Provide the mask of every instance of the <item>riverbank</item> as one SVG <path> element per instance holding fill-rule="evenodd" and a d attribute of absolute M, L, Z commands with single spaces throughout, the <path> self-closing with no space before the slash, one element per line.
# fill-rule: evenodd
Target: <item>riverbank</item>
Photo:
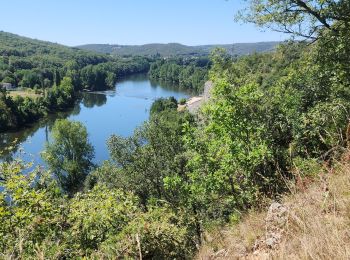
<path fill-rule="evenodd" d="M 203 103 L 208 101 L 210 97 L 211 89 L 212 91 L 213 84 L 211 81 L 207 81 L 205 84 L 203 94 L 199 96 L 196 96 L 192 97 L 189 99 L 187 101 L 184 105 L 178 105 L 178 111 L 182 111 L 186 109 L 191 113 L 193 114 L 197 113 L 198 109 L 200 108 Z"/>
<path fill-rule="evenodd" d="M 113 133 L 124 137 L 132 135 L 136 127 L 140 125 L 149 118 L 149 110 L 154 100 L 161 97 L 165 98 L 173 96 L 179 100 L 182 98 L 190 98 L 188 93 L 177 88 L 173 88 L 159 84 L 150 81 L 145 74 L 129 76 L 118 82 L 115 89 L 103 92 L 82 92 L 80 97 L 73 107 L 66 111 L 48 115 L 47 119 L 44 118 L 24 128 L 17 131 L 8 131 L 0 134 L 0 150 L 6 151 L 6 159 L 10 157 L 16 158 L 24 156 L 20 151 L 25 151 L 24 160 L 29 162 L 34 161 L 35 166 L 44 164 L 40 158 L 40 153 L 44 148 L 46 141 L 49 140 L 51 128 L 57 118 L 61 119 L 65 118 L 83 123 L 88 129 L 90 141 L 95 148 L 96 154 L 94 163 L 98 164 L 110 157 L 106 145 L 106 141 Z"/>

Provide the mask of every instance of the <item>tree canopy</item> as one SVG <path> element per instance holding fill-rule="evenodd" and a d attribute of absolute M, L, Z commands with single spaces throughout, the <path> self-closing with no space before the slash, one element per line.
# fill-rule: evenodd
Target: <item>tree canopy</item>
<path fill-rule="evenodd" d="M 84 126 L 79 122 L 70 121 L 64 119 L 56 121 L 52 129 L 51 134 L 53 140 L 46 145 L 46 149 L 43 153 L 43 157 L 50 169 L 56 177 L 61 188 L 70 194 L 73 194 L 83 188 L 83 184 L 87 176 L 94 167 L 92 160 L 94 156 L 94 149 L 88 140 L 88 134 L 85 126 Z"/>
<path fill-rule="evenodd" d="M 144 73 L 148 72 L 151 60 L 143 57 L 119 58 L 109 56 L 67 47 L 60 45 L 27 38 L 4 32 L 0 32 L 0 89 L 3 83 L 10 84 L 14 87 L 26 92 L 35 93 L 34 97 L 24 97 L 18 96 L 14 98 L 4 91 L 0 94 L 1 96 L 0 114 L 4 115 L 1 120 L 0 131 L 10 130 L 22 127 L 39 119 L 50 113 L 65 110 L 72 106 L 79 97 L 76 93 L 84 89 L 96 91 L 110 89 L 114 87 L 117 79 L 135 73 Z"/>
<path fill-rule="evenodd" d="M 331 31 L 336 34 L 339 29 L 338 26 L 348 26 L 350 21 L 350 5 L 348 0 L 331 0 L 327 1 L 321 0 L 255 0 L 253 1 L 247 0 L 248 6 L 245 10 L 241 11 L 237 17 L 249 22 L 252 22 L 260 26 L 270 28 L 276 31 L 283 32 L 299 37 L 303 37 L 311 39 L 317 39 L 322 31 L 323 29 Z"/>
<path fill-rule="evenodd" d="M 45 157 L 55 176 L 39 168 L 32 170 L 18 160 L 0 163 L 0 255 L 5 258 L 99 258 L 192 259 L 197 248 L 205 238 L 205 231 L 218 225 L 235 224 L 251 208 L 261 208 L 292 188 L 298 189 L 298 184 L 318 178 L 327 165 L 334 164 L 349 147 L 350 91 L 350 28 L 348 24 L 348 1 L 258 0 L 248 2 L 252 4 L 248 18 L 259 24 L 281 28 L 295 35 L 316 38 L 315 42 L 288 41 L 271 53 L 257 53 L 241 57 L 232 57 L 220 48 L 211 55 L 211 66 L 207 77 L 214 83 L 209 101 L 202 106 L 197 116 L 176 109 L 177 101 L 172 98 L 158 100 L 153 104 L 151 117 L 129 137 L 112 135 L 107 142 L 111 158 L 92 170 L 93 149 L 88 142 L 86 129 L 78 122 L 58 121 L 53 129 L 53 142 L 48 145 Z M 70 101 L 74 80 L 74 73 L 67 77 L 62 77 L 46 96 L 57 95 L 56 107 L 61 103 L 60 97 Z M 17 123 L 10 110 L 17 108 L 3 90 L 0 94 L 0 122 Z M 162 59 L 157 61 L 151 71 L 173 78 L 173 70 L 187 69 L 187 65 Z M 87 64 L 85 80 L 101 79 L 100 72 Z M 31 113 L 32 101 L 22 100 L 27 109 L 21 109 L 20 113 Z M 11 49 L 9 53 L 21 54 L 17 49 Z M 69 64 L 70 69 L 76 66 L 74 62 Z M 30 82 L 33 77 L 29 74 L 27 78 Z M 25 62 L 20 66 L 30 66 Z"/>

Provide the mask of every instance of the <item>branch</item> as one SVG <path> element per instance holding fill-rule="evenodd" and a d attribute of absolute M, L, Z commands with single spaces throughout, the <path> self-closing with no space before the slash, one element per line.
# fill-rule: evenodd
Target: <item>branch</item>
<path fill-rule="evenodd" d="M 310 8 L 306 3 L 301 0 L 293 0 L 296 4 L 305 9 L 308 13 L 312 15 L 322 24 L 326 27 L 326 28 L 331 29 L 331 27 L 328 23 L 325 17 L 321 16 L 318 12 Z"/>
<path fill-rule="evenodd" d="M 305 34 L 301 32 L 301 29 L 298 30 L 300 31 L 297 31 L 289 29 L 287 25 L 283 23 L 281 23 L 281 25 L 283 28 L 284 29 L 279 29 L 271 27 L 270 28 L 275 31 L 278 32 L 292 34 L 301 37 L 305 38 L 310 39 L 314 42 L 315 41 L 319 38 L 318 37 L 312 36 L 317 31 L 317 27 L 314 28 L 309 34 Z"/>
<path fill-rule="evenodd" d="M 139 253 L 139 260 L 142 260 L 143 259 L 142 254 L 141 244 L 140 241 L 139 235 L 137 232 L 136 237 L 137 245 Z"/>

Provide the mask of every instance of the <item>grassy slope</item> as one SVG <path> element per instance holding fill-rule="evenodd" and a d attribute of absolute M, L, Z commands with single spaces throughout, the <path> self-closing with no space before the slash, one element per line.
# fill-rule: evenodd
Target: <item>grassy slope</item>
<path fill-rule="evenodd" d="M 20 96 L 24 98 L 27 97 L 32 98 L 34 99 L 38 97 L 43 96 L 42 94 L 35 93 L 35 91 L 31 89 L 20 89 L 22 90 L 10 91 L 9 90 L 8 95 L 12 96 L 10 97 L 15 97 Z"/>
<path fill-rule="evenodd" d="M 94 51 L 102 53 L 109 53 L 117 55 L 156 55 L 157 53 L 163 56 L 184 55 L 208 55 L 214 48 L 219 47 L 226 49 L 230 54 L 235 55 L 243 55 L 255 52 L 265 52 L 273 50 L 280 42 L 261 42 L 257 43 L 243 43 L 220 45 L 212 45 L 192 46 L 188 46 L 176 43 L 162 44 L 128 45 L 119 45 L 97 44 L 91 44 L 79 46 L 77 47 L 82 49 Z"/>
<path fill-rule="evenodd" d="M 316 259 L 350 259 L 350 155 L 348 154 L 332 168 L 325 168 L 318 180 L 308 184 L 304 181 L 300 182 L 296 185 L 291 186 L 291 194 L 282 198 L 281 203 L 288 208 L 286 222 L 282 229 L 282 238 L 275 248 L 261 246 L 256 249 L 256 242 L 265 239 L 267 232 L 267 211 L 250 211 L 238 224 L 209 232 L 206 236 L 206 242 L 197 255 L 197 259 Z"/>

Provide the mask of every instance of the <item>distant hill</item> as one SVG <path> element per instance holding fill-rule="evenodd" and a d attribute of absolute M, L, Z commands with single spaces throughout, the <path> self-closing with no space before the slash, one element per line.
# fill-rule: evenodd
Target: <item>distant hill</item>
<path fill-rule="evenodd" d="M 252 53 L 257 52 L 268 52 L 273 50 L 281 42 L 259 42 L 257 43 L 242 43 L 219 45 L 210 45 L 188 46 L 177 43 L 159 44 L 131 45 L 121 45 L 99 44 L 90 44 L 78 46 L 76 47 L 81 49 L 93 51 L 101 53 L 106 53 L 120 56 L 139 55 L 146 56 L 157 55 L 166 56 L 185 55 L 183 56 L 192 55 L 199 56 L 208 55 L 214 48 L 219 47 L 223 48 L 227 50 L 229 54 L 234 55 L 243 55 Z"/>
<path fill-rule="evenodd" d="M 76 60 L 88 64 L 90 59 L 93 63 L 97 63 L 107 61 L 109 57 L 100 53 L 70 47 L 55 43 L 30 38 L 6 32 L 0 30 L 0 65 L 5 61 L 3 57 L 11 57 L 12 69 L 10 67 L 9 71 L 14 71 L 18 69 L 31 69 L 39 67 L 41 68 L 54 67 L 61 67 L 69 60 Z M 0 71 L 5 68 L 0 66 Z M 8 64 L 8 61 L 4 62 Z M 16 64 L 12 64 L 15 62 L 16 60 Z"/>
<path fill-rule="evenodd" d="M 16 130 L 35 122 L 47 115 L 59 111 L 64 111 L 73 106 L 79 96 L 75 93 L 84 89 L 95 91 L 110 89 L 114 87 L 117 80 L 129 75 L 148 72 L 151 60 L 146 57 L 119 57 L 73 48 L 58 44 L 33 39 L 1 31 L 0 32 L 0 131 Z M 7 90 L 13 90 L 19 87 L 23 89 L 10 94 L 2 92 L 3 88 Z M 12 99 L 10 95 L 17 98 Z"/>
<path fill-rule="evenodd" d="M 147 57 L 125 57 L 113 56 L 101 53 L 69 47 L 54 43 L 29 38 L 6 32 L 0 31 L 0 79 L 1 89 L 4 82 L 7 88 L 14 86 L 26 88 L 46 89 L 60 84 L 61 80 L 66 76 L 72 77 L 75 90 L 79 90 L 86 88 L 93 90 L 102 90 L 114 87 L 114 83 L 117 78 L 137 73 L 143 73 L 149 71 L 150 61 Z M 1 108 L 0 110 L 0 122 L 1 120 Z M 109 85 L 107 87 L 107 80 Z"/>

